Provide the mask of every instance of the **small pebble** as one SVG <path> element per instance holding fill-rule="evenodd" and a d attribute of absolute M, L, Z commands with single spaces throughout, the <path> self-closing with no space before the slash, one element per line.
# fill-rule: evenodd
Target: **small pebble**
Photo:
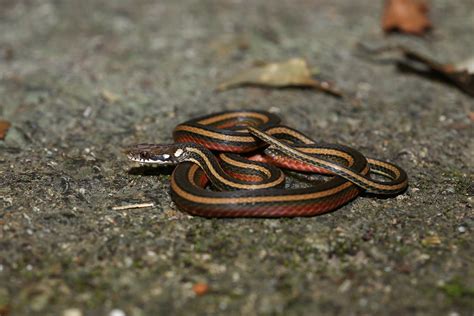
<path fill-rule="evenodd" d="M 277 114 L 281 112 L 281 109 L 277 107 L 273 106 L 271 108 L 270 106 L 269 112 L 272 113 Z"/>
<path fill-rule="evenodd" d="M 113 309 L 109 314 L 109 316 L 126 316 L 125 312 L 119 309 Z"/>
<path fill-rule="evenodd" d="M 463 233 L 467 232 L 466 231 L 466 227 L 464 226 L 459 226 L 458 228 L 458 232 Z"/>
<path fill-rule="evenodd" d="M 77 308 L 72 308 L 64 310 L 63 315 L 64 316 L 81 316 L 83 315 L 81 310 Z"/>
<path fill-rule="evenodd" d="M 127 257 L 124 259 L 124 263 L 126 267 L 131 267 L 133 264 L 133 259 L 129 257 Z"/>
<path fill-rule="evenodd" d="M 240 274 L 238 272 L 234 272 L 232 275 L 232 281 L 237 282 L 240 280 Z"/>
<path fill-rule="evenodd" d="M 219 309 L 223 310 L 227 309 L 228 305 L 229 304 L 225 301 L 223 301 L 219 303 Z"/>
<path fill-rule="evenodd" d="M 455 193 L 455 191 L 454 187 L 447 187 L 443 192 L 443 193 L 447 193 L 451 194 Z"/>
<path fill-rule="evenodd" d="M 399 195 L 395 198 L 400 201 L 403 200 L 408 199 L 408 196 L 406 195 Z"/>
<path fill-rule="evenodd" d="M 86 108 L 83 113 L 83 117 L 87 117 L 86 118 L 90 116 L 92 113 L 92 109 L 90 106 Z"/>
<path fill-rule="evenodd" d="M 206 294 L 209 290 L 209 286 L 205 283 L 204 283 L 200 282 L 202 283 L 197 283 L 192 286 L 192 289 L 194 293 L 198 296 L 200 296 Z"/>
<path fill-rule="evenodd" d="M 349 280 L 346 280 L 339 286 L 338 291 L 338 292 L 343 293 L 347 292 L 350 288 L 352 284 L 353 283 Z"/>

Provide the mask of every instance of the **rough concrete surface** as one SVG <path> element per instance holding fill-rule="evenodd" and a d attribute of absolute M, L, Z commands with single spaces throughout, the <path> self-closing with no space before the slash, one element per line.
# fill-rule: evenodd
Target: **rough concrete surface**
<path fill-rule="evenodd" d="M 213 314 L 352 315 L 474 315 L 473 199 L 473 99 L 447 84 L 398 71 L 391 62 L 374 62 L 357 53 L 356 44 L 360 41 L 385 45 L 399 43 L 443 61 L 459 61 L 474 55 L 474 1 L 430 0 L 433 31 L 427 38 L 382 34 L 380 27 L 382 1 L 315 0 L 257 1 L 104 1 L 4 0 L 0 2 L 0 117 L 13 123 L 4 141 L 0 141 L 0 315 L 209 315 Z M 169 196 L 169 172 L 134 172 L 120 148 L 138 142 L 170 142 L 174 125 L 200 114 L 227 109 L 277 110 L 286 123 L 316 138 L 351 145 L 367 155 L 396 162 L 407 170 L 411 185 L 405 194 L 387 200 L 363 196 L 334 212 L 311 218 L 277 219 L 207 219 L 189 216 L 176 209 Z M 352 96 L 341 100 L 313 90 L 244 88 L 218 93 L 213 90 L 224 78 L 259 61 L 283 61 L 293 57 L 304 57 L 316 70 Z M 154 207 L 131 210 L 111 210 L 116 205 L 152 202 Z M 208 284 L 206 293 L 196 296 L 195 284 Z"/>

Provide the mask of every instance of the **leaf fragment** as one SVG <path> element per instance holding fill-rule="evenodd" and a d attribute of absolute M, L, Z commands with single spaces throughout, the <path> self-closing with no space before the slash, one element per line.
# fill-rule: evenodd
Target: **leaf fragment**
<path fill-rule="evenodd" d="M 11 123 L 8 121 L 4 120 L 0 120 L 0 140 L 4 140 L 10 127 L 11 127 Z"/>
<path fill-rule="evenodd" d="M 423 0 L 388 0 L 386 3 L 382 19 L 382 27 L 385 32 L 399 31 L 400 32 L 416 35 L 422 35 L 432 27 L 432 25 L 428 17 L 429 9 L 427 3 Z"/>
<path fill-rule="evenodd" d="M 443 63 L 437 61 L 429 57 L 419 53 L 401 45 L 376 48 L 367 47 L 365 44 L 359 43 L 359 48 L 369 54 L 376 55 L 388 52 L 396 52 L 401 54 L 400 58 L 396 59 L 396 61 L 398 68 L 406 72 L 411 72 L 421 76 L 442 81 L 455 86 L 470 96 L 474 97 L 474 72 L 469 68 L 474 66 L 470 60 L 459 64 Z"/>
<path fill-rule="evenodd" d="M 474 57 L 472 57 L 468 59 L 463 61 L 456 64 L 455 64 L 454 68 L 458 71 L 465 71 L 470 74 L 473 75 L 474 75 Z"/>
<path fill-rule="evenodd" d="M 229 79 L 221 83 L 217 88 L 218 92 L 244 85 L 253 85 L 258 86 L 279 88 L 290 87 L 299 87 L 314 88 L 336 96 L 341 97 L 343 94 L 330 83 L 326 81 L 320 81 L 312 77 L 312 74 L 307 62 L 301 58 L 294 58 L 287 61 L 276 63 L 268 63 L 263 65 L 259 65 L 241 72 Z"/>
<path fill-rule="evenodd" d="M 105 101 L 108 103 L 114 103 L 120 99 L 120 97 L 119 95 L 112 92 L 108 90 L 105 89 L 101 91 L 100 95 L 103 99 Z"/>
<path fill-rule="evenodd" d="M 423 239 L 422 238 L 421 244 L 425 246 L 436 246 L 441 244 L 441 240 L 439 236 L 435 235 L 431 235 L 433 236 L 428 236 Z"/>

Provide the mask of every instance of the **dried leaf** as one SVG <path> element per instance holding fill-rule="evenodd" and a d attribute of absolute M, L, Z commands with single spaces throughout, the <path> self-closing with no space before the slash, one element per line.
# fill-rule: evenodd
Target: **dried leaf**
<path fill-rule="evenodd" d="M 9 315 L 11 310 L 11 306 L 8 304 L 4 304 L 0 305 L 0 316 L 5 316 Z"/>
<path fill-rule="evenodd" d="M 194 293 L 198 296 L 199 296 L 203 295 L 207 293 L 209 289 L 209 285 L 205 283 L 195 283 L 192 288 Z"/>
<path fill-rule="evenodd" d="M 255 85 L 260 86 L 281 88 L 286 87 L 302 87 L 315 88 L 339 97 L 343 95 L 339 91 L 328 82 L 324 81 L 319 81 L 313 78 L 309 67 L 306 61 L 300 58 L 295 58 L 284 62 L 278 63 L 270 63 L 248 69 L 234 76 L 230 79 L 220 84 L 216 90 L 221 91 L 243 85 Z"/>
<path fill-rule="evenodd" d="M 458 71 L 465 71 L 472 75 L 474 75 L 474 57 L 472 57 L 468 59 L 456 64 L 454 68 Z"/>
<path fill-rule="evenodd" d="M 468 63 L 454 64 L 449 64 L 441 63 L 419 53 L 402 46 L 391 46 L 374 49 L 368 47 L 363 44 L 359 44 L 359 47 L 369 54 L 379 54 L 385 52 L 392 52 L 394 51 L 402 53 L 402 59 L 397 60 L 397 64 L 400 69 L 433 79 L 438 79 L 456 86 L 467 94 L 474 97 L 474 72 L 471 71 Z"/>
<path fill-rule="evenodd" d="M 438 235 L 434 235 L 426 237 L 421 241 L 422 245 L 427 246 L 436 246 L 441 244 L 441 240 Z"/>
<path fill-rule="evenodd" d="M 3 120 L 0 120 L 0 140 L 4 140 L 10 127 L 11 127 L 11 123 L 7 121 Z"/>
<path fill-rule="evenodd" d="M 433 26 L 432 25 L 428 17 L 428 7 L 425 1 L 421 0 L 388 0 L 386 3 L 382 20 L 382 27 L 385 32 L 396 31 L 418 35 L 422 35 Z"/>

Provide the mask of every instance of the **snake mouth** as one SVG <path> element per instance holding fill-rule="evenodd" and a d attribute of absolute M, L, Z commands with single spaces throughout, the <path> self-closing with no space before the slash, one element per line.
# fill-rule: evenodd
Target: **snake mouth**
<path fill-rule="evenodd" d="M 166 158 L 161 158 L 155 157 L 157 158 L 151 158 L 147 159 L 131 155 L 128 155 L 128 159 L 134 162 L 137 162 L 141 164 L 150 164 L 162 166 L 168 166 L 176 164 L 175 162 L 164 159 Z"/>
<path fill-rule="evenodd" d="M 157 166 L 165 166 L 176 165 L 179 161 L 179 157 L 183 151 L 183 149 L 180 149 L 177 145 L 173 144 L 139 144 L 131 146 L 124 149 L 124 152 L 127 156 L 129 160 L 143 164 L 147 164 Z"/>

